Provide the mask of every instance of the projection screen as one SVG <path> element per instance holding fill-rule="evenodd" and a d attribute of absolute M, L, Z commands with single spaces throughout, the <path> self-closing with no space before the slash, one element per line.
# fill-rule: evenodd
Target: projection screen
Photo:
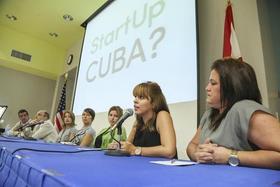
<path fill-rule="evenodd" d="M 111 105 L 119 105 L 125 108 L 129 108 L 133 106 L 133 100 L 132 91 L 134 86 L 139 83 L 146 81 L 155 81 L 160 85 L 164 93 L 169 104 L 192 101 L 197 100 L 197 59 L 195 1 L 175 0 L 177 1 L 163 0 L 144 0 L 138 1 L 118 0 L 113 2 L 89 22 L 87 23 L 86 30 L 80 63 L 73 108 L 74 113 L 80 114 L 84 108 L 89 107 L 94 108 L 96 112 L 106 112 Z"/>

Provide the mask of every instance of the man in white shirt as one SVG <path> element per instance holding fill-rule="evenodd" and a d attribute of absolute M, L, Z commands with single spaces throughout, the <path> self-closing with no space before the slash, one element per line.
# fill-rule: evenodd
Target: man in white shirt
<path fill-rule="evenodd" d="M 56 130 L 54 126 L 50 120 L 49 119 L 49 114 L 48 112 L 44 110 L 41 110 L 37 112 L 36 116 L 36 120 L 31 121 L 31 124 L 34 124 L 35 126 L 33 130 L 28 136 L 33 138 L 36 139 L 41 139 L 47 142 L 56 142 L 58 135 Z"/>

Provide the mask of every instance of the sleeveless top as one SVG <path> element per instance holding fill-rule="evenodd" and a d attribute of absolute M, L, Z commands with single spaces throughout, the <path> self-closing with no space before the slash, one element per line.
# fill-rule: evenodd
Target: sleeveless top
<path fill-rule="evenodd" d="M 77 129 L 74 127 L 66 128 L 66 127 L 64 128 L 59 132 L 57 141 L 58 143 L 63 142 L 69 142 L 70 140 L 70 134 L 75 134 L 77 133 Z"/>
<path fill-rule="evenodd" d="M 160 136 L 160 135 L 157 130 L 156 125 L 156 119 L 153 125 L 155 129 L 153 132 L 152 130 L 152 132 L 147 129 L 143 130 L 139 129 L 137 129 L 134 137 L 133 143 L 137 148 L 137 146 L 144 147 L 148 147 L 159 146 L 161 145 Z M 177 150 L 176 149 L 176 153 L 173 158 L 176 159 L 178 158 L 177 154 Z"/>
<path fill-rule="evenodd" d="M 148 129 L 143 130 L 139 129 L 136 130 L 135 136 L 133 142 L 133 143 L 135 146 L 146 147 L 158 146 L 161 145 L 160 136 L 161 135 L 157 132 L 155 123 L 154 122 L 155 131 L 150 132 Z"/>
<path fill-rule="evenodd" d="M 200 143 L 202 144 L 208 137 L 214 143 L 227 148 L 242 151 L 247 151 L 258 150 L 259 148 L 255 145 L 249 142 L 247 135 L 248 133 L 249 123 L 252 116 L 255 111 L 262 111 L 272 115 L 267 108 L 260 104 L 254 101 L 250 100 L 243 100 L 234 104 L 227 114 L 221 122 L 220 126 L 214 131 L 211 129 L 209 129 L 211 121 L 210 120 L 210 110 L 207 110 L 203 115 L 200 122 L 201 133 L 200 136 Z M 265 129 L 265 124 L 263 124 Z"/>
<path fill-rule="evenodd" d="M 88 127 L 83 127 L 83 128 L 77 131 L 75 135 L 70 141 L 71 142 L 77 145 L 81 145 L 80 144 L 82 141 L 83 137 L 87 134 L 94 136 L 92 137 L 94 138 L 96 134 L 95 130 L 90 126 L 86 126 Z M 91 144 L 90 147 L 92 146 Z"/>

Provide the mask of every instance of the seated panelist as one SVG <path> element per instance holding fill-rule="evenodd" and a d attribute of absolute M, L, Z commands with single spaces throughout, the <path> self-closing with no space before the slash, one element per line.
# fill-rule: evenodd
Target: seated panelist
<path fill-rule="evenodd" d="M 18 111 L 18 116 L 19 120 L 15 125 L 10 131 L 9 134 L 15 136 L 19 136 L 24 129 L 25 131 L 25 128 L 24 127 L 31 122 L 31 119 L 29 118 L 29 114 L 27 110 L 26 109 L 22 109 Z"/>
<path fill-rule="evenodd" d="M 96 134 L 95 130 L 91 127 L 91 125 L 95 117 L 95 112 L 94 110 L 90 108 L 85 108 L 82 114 L 82 117 L 83 125 L 82 129 L 78 130 L 74 136 L 70 137 L 70 142 L 71 142 L 82 147 L 91 147 L 95 136 Z"/>
<path fill-rule="evenodd" d="M 134 98 L 134 109 L 136 116 L 136 120 L 132 129 L 130 133 L 127 141 L 121 143 L 121 148 L 128 152 L 132 155 L 153 156 L 157 157 L 176 158 L 177 153 L 176 148 L 176 137 L 171 116 L 169 112 L 169 109 L 164 96 L 160 87 L 157 83 L 149 81 L 139 84 L 135 87 L 133 91 Z"/>
<path fill-rule="evenodd" d="M 41 139 L 47 142 L 56 142 L 58 135 L 56 130 L 54 126 L 50 120 L 49 119 L 49 114 L 48 112 L 44 110 L 39 110 L 41 111 L 38 111 L 35 117 L 36 119 L 32 121 L 31 121 L 29 126 L 32 127 L 34 126 L 33 130 L 31 130 L 30 132 L 26 132 L 23 134 L 27 137 L 37 139 Z"/>
<path fill-rule="evenodd" d="M 94 146 L 96 148 L 108 148 L 108 145 L 114 141 L 114 140 L 121 141 L 125 141 L 126 139 L 126 132 L 124 127 L 122 127 L 122 133 L 120 139 L 120 140 L 119 139 L 117 132 L 117 127 L 112 133 L 114 139 L 113 139 L 111 135 L 111 129 L 116 123 L 123 114 L 123 111 L 121 107 L 117 106 L 113 106 L 109 109 L 108 113 L 108 117 L 109 127 L 102 129 L 99 133 L 95 139 Z"/>
<path fill-rule="evenodd" d="M 214 62 L 212 66 L 209 81 L 206 87 L 207 99 L 207 103 L 210 109 L 205 112 L 200 120 L 200 124 L 195 135 L 187 147 L 187 153 L 190 159 L 202 163 L 206 163 L 229 164 L 233 166 L 242 165 L 256 167 L 280 169 L 280 125 L 278 121 L 267 108 L 262 105 L 261 99 L 261 95 L 259 90 L 255 73 L 252 67 L 248 64 L 235 59 L 221 59 Z"/>
<path fill-rule="evenodd" d="M 63 142 L 68 142 L 70 141 L 70 137 L 72 137 L 76 134 L 77 130 L 75 127 L 75 116 L 73 112 L 69 111 L 64 111 L 62 118 L 63 118 L 63 122 L 61 131 L 59 133 L 57 141 L 58 143 Z"/>

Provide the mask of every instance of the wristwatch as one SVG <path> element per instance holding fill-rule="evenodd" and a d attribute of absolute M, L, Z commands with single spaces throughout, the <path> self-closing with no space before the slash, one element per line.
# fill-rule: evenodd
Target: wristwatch
<path fill-rule="evenodd" d="M 140 147 L 136 147 L 135 152 L 134 150 L 135 155 L 139 156 L 140 154 L 141 156 L 142 148 Z"/>
<path fill-rule="evenodd" d="M 240 162 L 239 158 L 238 157 L 238 152 L 235 150 L 231 150 L 230 157 L 229 155 L 228 161 L 229 165 L 234 166 L 238 166 Z"/>

